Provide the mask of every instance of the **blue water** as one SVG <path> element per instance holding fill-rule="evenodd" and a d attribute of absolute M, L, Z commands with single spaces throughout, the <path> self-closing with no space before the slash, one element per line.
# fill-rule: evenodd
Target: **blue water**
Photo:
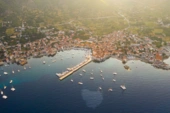
<path fill-rule="evenodd" d="M 92 62 L 84 67 L 82 68 L 86 70 L 86 73 L 83 73 L 81 69 L 62 81 L 59 80 L 55 73 L 59 73 L 65 71 L 67 67 L 71 67 L 79 63 L 84 60 L 86 52 L 81 50 L 70 50 L 72 51 L 59 52 L 55 57 L 32 58 L 28 61 L 27 69 L 25 71 L 23 67 L 15 64 L 13 64 L 8 67 L 4 66 L 0 68 L 8 72 L 10 75 L 4 75 L 2 70 L 0 73 L 0 87 L 8 97 L 6 100 L 5 100 L 0 97 L 0 113 L 170 113 L 170 71 L 165 71 L 160 69 L 156 69 L 149 64 L 144 63 L 140 61 L 134 61 L 133 64 L 131 60 L 127 63 L 131 68 L 133 70 L 129 71 L 125 70 L 121 61 L 111 58 L 102 63 L 96 63 Z M 125 84 L 127 88 L 125 92 L 120 89 L 120 84 Z M 89 78 L 93 69 L 94 76 L 95 80 L 90 80 Z M 100 69 L 102 69 L 105 80 L 103 81 L 100 75 Z M 13 93 L 10 89 L 13 85 L 16 89 Z M 109 87 L 113 89 L 113 92 L 108 92 Z M 3 85 L 7 85 L 7 89 L 3 90 Z M 83 82 L 83 85 L 76 84 L 80 81 Z M 97 90 L 99 86 L 102 87 L 102 91 Z M 15 74 L 11 74 L 13 68 L 15 70 Z M 47 61 L 45 65 L 42 64 L 43 60 Z M 11 79 L 14 81 L 11 85 L 9 82 Z M 51 63 L 54 59 L 58 60 L 54 63 Z M 70 78 L 74 80 L 74 83 L 70 82 Z M 113 75 L 112 72 L 117 72 L 117 75 Z M 28 69 L 29 64 L 33 68 Z M 22 72 L 16 72 L 19 68 Z M 112 79 L 116 79 L 116 82 L 113 82 Z M 78 75 L 81 73 L 84 75 L 82 76 Z M 170 62 L 168 59 L 167 62 Z"/>

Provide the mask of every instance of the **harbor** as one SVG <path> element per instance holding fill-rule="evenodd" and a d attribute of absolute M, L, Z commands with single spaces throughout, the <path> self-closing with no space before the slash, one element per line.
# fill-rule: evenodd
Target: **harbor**
<path fill-rule="evenodd" d="M 92 60 L 91 56 L 86 56 L 86 57 L 85 61 L 84 61 L 77 65 L 72 68 L 68 68 L 68 71 L 66 71 L 60 74 L 60 73 L 55 74 L 60 77 L 58 78 L 61 80 L 63 80 L 64 79 L 73 73 L 78 70 L 92 61 Z"/>

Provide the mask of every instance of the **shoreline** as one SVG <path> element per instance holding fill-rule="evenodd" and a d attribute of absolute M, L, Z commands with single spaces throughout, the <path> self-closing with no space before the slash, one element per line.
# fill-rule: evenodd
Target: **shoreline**
<path fill-rule="evenodd" d="M 138 60 L 142 62 L 144 62 L 151 65 L 156 68 L 159 69 L 166 70 L 170 70 L 170 66 L 164 62 L 162 61 L 155 61 L 151 62 L 146 59 L 139 58 L 136 56 L 135 56 L 132 55 L 130 56 L 134 58 L 129 59 L 128 57 L 124 63 L 124 59 L 123 59 L 116 55 L 108 55 L 102 58 L 97 58 L 93 56 L 91 56 L 92 58 L 92 62 L 99 63 L 101 63 L 105 61 L 110 58 L 114 58 L 121 61 L 124 65 L 125 64 L 129 61 L 132 60 Z M 15 63 L 22 66 L 26 65 L 28 62 L 26 61 L 32 57 L 33 58 L 41 58 L 45 56 L 50 57 L 51 57 L 55 56 L 58 52 L 62 51 L 77 50 L 82 50 L 86 51 L 88 50 L 92 51 L 92 49 L 88 47 L 71 47 L 69 48 L 63 48 L 57 49 L 56 47 L 57 51 L 54 53 L 52 54 L 54 55 L 40 54 L 36 55 L 38 56 L 32 56 L 34 55 L 21 59 L 14 59 L 6 61 L 4 60 L 6 59 L 2 60 L 0 67 L 1 65 L 2 67 L 5 63 L 9 64 L 11 63 Z"/>

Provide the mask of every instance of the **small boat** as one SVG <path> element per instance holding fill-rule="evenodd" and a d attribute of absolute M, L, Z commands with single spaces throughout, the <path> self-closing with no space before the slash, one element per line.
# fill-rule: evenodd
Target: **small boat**
<path fill-rule="evenodd" d="M 26 69 L 26 67 L 24 66 L 25 71 Z"/>
<path fill-rule="evenodd" d="M 82 76 L 82 74 L 78 74 L 81 76 Z"/>
<path fill-rule="evenodd" d="M 13 75 L 15 73 L 13 69 L 12 71 Z"/>
<path fill-rule="evenodd" d="M 28 67 L 31 68 L 31 66 Z"/>
<path fill-rule="evenodd" d="M 125 85 L 120 85 L 121 89 L 126 90 L 126 89 Z"/>
<path fill-rule="evenodd" d="M 43 61 L 43 65 L 44 64 L 47 62 Z"/>
<path fill-rule="evenodd" d="M 73 82 L 73 79 L 69 80 L 72 82 Z"/>
<path fill-rule="evenodd" d="M 114 90 L 111 88 L 109 88 L 108 91 L 111 92 Z"/>
<path fill-rule="evenodd" d="M 104 76 L 102 79 L 104 80 Z"/>
<path fill-rule="evenodd" d="M 12 80 L 11 79 L 9 83 L 12 83 L 14 81 Z"/>
<path fill-rule="evenodd" d="M 93 73 L 90 74 L 93 75 Z"/>
<path fill-rule="evenodd" d="M 101 73 L 104 71 L 100 70 Z"/>
<path fill-rule="evenodd" d="M 114 80 L 113 78 L 113 82 L 116 82 L 115 78 Z"/>
<path fill-rule="evenodd" d="M 4 71 L 4 75 L 7 75 L 9 73 L 5 72 Z"/>
<path fill-rule="evenodd" d="M 55 74 L 59 77 L 60 77 L 64 74 L 58 73 Z"/>
<path fill-rule="evenodd" d="M 6 87 L 8 86 L 4 86 L 4 89 L 8 88 Z"/>
<path fill-rule="evenodd" d="M 99 86 L 99 90 L 102 90 L 101 86 L 100 88 Z"/>
<path fill-rule="evenodd" d="M 1 95 L 3 95 L 3 91 L 1 91 Z"/>
<path fill-rule="evenodd" d="M 84 70 L 83 68 L 83 72 L 86 72 L 85 68 Z"/>
<path fill-rule="evenodd" d="M 117 75 L 116 71 L 115 73 L 114 71 L 113 75 Z"/>
<path fill-rule="evenodd" d="M 3 99 L 7 99 L 7 96 L 5 95 L 2 96 Z"/>
<path fill-rule="evenodd" d="M 83 85 L 83 83 L 82 82 L 78 82 L 79 85 Z"/>
<path fill-rule="evenodd" d="M 12 86 L 11 91 L 15 91 L 15 88 L 13 87 Z"/>
<path fill-rule="evenodd" d="M 90 77 L 90 80 L 94 80 L 94 77 Z"/>
<path fill-rule="evenodd" d="M 101 77 L 104 75 L 100 74 Z"/>
<path fill-rule="evenodd" d="M 20 72 L 20 70 L 17 71 Z"/>

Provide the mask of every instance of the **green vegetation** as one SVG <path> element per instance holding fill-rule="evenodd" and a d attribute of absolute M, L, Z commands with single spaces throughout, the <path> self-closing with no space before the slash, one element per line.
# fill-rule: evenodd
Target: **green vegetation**
<path fill-rule="evenodd" d="M 6 30 L 6 35 L 9 36 L 13 35 L 14 33 L 14 28 L 9 28 L 7 29 Z"/>
<path fill-rule="evenodd" d="M 0 36 L 5 36 L 3 35 L 9 36 L 13 34 L 13 30 L 10 29 L 21 26 L 22 22 L 25 22 L 25 26 L 31 26 L 36 28 L 39 27 L 47 27 L 51 26 L 56 29 L 61 30 L 77 30 L 77 28 L 86 28 L 85 32 L 81 32 L 76 34 L 74 38 L 88 39 L 90 31 L 95 37 L 96 35 L 100 36 L 108 34 L 116 30 L 122 30 L 128 28 L 127 30 L 132 33 L 138 34 L 144 36 L 156 37 L 160 36 L 163 40 L 169 41 L 170 33 L 170 28 L 164 26 L 158 23 L 158 19 L 162 21 L 164 25 L 170 24 L 170 16 L 169 18 L 170 6 L 169 8 L 170 2 L 167 0 L 163 1 L 157 0 L 147 0 L 139 1 L 135 2 L 134 0 L 78 0 L 20 0 L 11 0 L 13 1 L 5 0 L 0 0 L 0 23 L 5 22 L 11 21 L 12 23 L 5 27 L 5 33 L 4 28 L 0 27 Z M 24 31 L 24 35 L 28 35 L 32 37 L 36 36 L 37 38 L 43 36 L 37 36 L 38 34 L 36 29 L 27 29 Z"/>

